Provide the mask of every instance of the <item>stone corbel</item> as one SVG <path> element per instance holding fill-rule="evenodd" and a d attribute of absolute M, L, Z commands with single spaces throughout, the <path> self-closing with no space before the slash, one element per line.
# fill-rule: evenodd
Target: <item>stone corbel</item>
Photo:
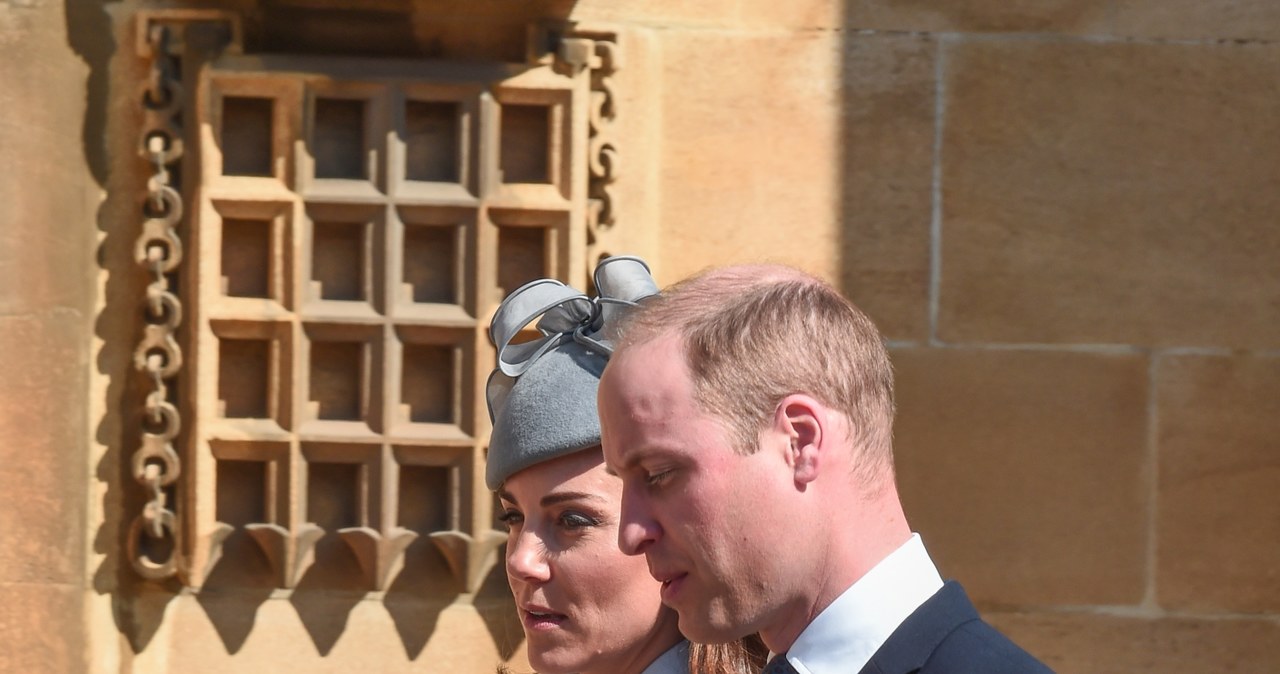
<path fill-rule="evenodd" d="M 221 522 L 214 522 L 212 530 L 207 534 L 197 537 L 193 544 L 194 548 L 190 558 L 183 560 L 183 564 L 179 569 L 180 577 L 184 585 L 192 587 L 200 587 L 223 556 L 223 545 L 228 536 L 234 532 L 235 528 L 228 524 Z"/>
<path fill-rule="evenodd" d="M 377 591 L 385 591 L 404 567 L 405 549 L 418 537 L 417 533 L 401 527 L 394 527 L 386 536 L 371 527 L 351 527 L 338 530 L 339 534 L 352 551 L 363 571 L 370 586 Z"/>
<path fill-rule="evenodd" d="M 245 525 L 245 529 L 261 548 L 275 574 L 278 587 L 290 589 L 294 588 L 305 572 L 315 562 L 315 545 L 324 534 L 324 530 L 315 524 L 307 523 L 300 526 L 297 534 L 292 534 L 285 528 L 277 524 L 258 523 Z"/>
<path fill-rule="evenodd" d="M 445 558 L 459 585 L 462 592 L 470 594 L 475 593 L 497 561 L 497 549 L 507 541 L 507 534 L 496 530 L 485 530 L 477 538 L 461 531 L 451 530 L 434 532 L 428 535 Z"/>

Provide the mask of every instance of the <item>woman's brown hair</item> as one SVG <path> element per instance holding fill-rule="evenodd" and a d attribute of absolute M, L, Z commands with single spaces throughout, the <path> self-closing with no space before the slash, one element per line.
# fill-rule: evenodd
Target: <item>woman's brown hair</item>
<path fill-rule="evenodd" d="M 706 645 L 690 643 L 689 656 L 689 674 L 756 674 L 762 670 L 768 655 L 768 650 L 758 636 L 753 634 L 745 638 L 725 644 Z M 497 674 L 514 674 L 510 668 L 501 664 L 497 668 Z"/>
<path fill-rule="evenodd" d="M 709 645 L 690 643 L 689 669 L 691 674 L 756 674 L 762 670 L 768 655 L 768 650 L 757 635 L 753 634 L 742 639 L 723 644 Z"/>

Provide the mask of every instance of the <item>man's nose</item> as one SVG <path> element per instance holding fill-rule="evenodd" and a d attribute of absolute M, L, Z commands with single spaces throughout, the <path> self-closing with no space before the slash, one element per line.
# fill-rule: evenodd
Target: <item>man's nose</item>
<path fill-rule="evenodd" d="M 633 555 L 644 554 L 648 548 L 660 538 L 661 529 L 652 516 L 643 500 L 632 495 L 628 495 L 628 490 L 624 488 L 619 525 L 619 547 L 624 554 Z"/>

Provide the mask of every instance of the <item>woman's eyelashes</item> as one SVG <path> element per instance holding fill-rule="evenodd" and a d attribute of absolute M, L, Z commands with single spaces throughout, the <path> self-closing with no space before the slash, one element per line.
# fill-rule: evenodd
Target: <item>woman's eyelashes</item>
<path fill-rule="evenodd" d="M 517 527 L 523 523 L 524 518 L 521 512 L 512 508 L 507 508 L 504 512 L 499 515 L 497 519 L 509 531 Z"/>
<path fill-rule="evenodd" d="M 599 526 L 604 523 L 601 518 L 587 513 L 573 510 L 565 510 L 550 517 L 547 521 L 553 521 L 558 528 L 571 533 L 577 533 L 587 529 Z M 525 517 L 522 512 L 514 508 L 506 508 L 496 519 L 509 531 L 522 527 L 525 523 Z"/>
<path fill-rule="evenodd" d="M 560 514 L 558 521 L 561 527 L 567 530 L 574 531 L 599 526 L 601 523 L 599 519 L 586 514 L 574 511 L 566 511 Z"/>

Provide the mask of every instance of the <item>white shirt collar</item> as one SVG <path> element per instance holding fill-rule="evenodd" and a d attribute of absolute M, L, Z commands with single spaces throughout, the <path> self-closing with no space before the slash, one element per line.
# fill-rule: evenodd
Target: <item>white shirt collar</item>
<path fill-rule="evenodd" d="M 805 628 L 787 652 L 787 659 L 800 674 L 844 673 L 861 670 L 874 654 L 905 619 L 942 587 L 943 583 L 918 534 L 913 533 L 910 539 L 880 562 L 839 596 Z"/>
<path fill-rule="evenodd" d="M 688 641 L 681 641 L 666 651 L 646 667 L 641 674 L 688 674 L 689 646 Z"/>

